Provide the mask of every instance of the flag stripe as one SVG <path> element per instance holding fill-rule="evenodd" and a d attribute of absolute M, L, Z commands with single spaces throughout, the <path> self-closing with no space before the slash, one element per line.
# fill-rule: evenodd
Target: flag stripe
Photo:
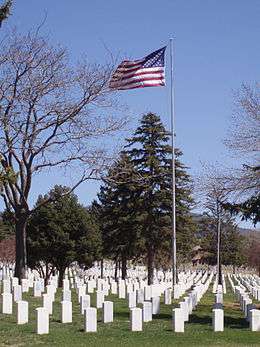
<path fill-rule="evenodd" d="M 135 75 L 129 78 L 123 78 L 119 81 L 111 81 L 111 85 L 115 85 L 120 84 L 124 85 L 125 84 L 133 82 L 131 81 L 135 82 L 140 81 L 138 82 L 153 80 L 160 80 L 164 78 L 164 75 L 162 74 L 150 74 L 148 75 Z"/>
<path fill-rule="evenodd" d="M 119 66 L 116 71 L 116 72 L 120 72 L 124 73 L 136 71 L 142 67 L 142 64 L 141 64 L 137 67 L 131 68 L 127 68 L 121 67 Z"/>
<path fill-rule="evenodd" d="M 156 86 L 165 86 L 164 63 L 164 57 L 166 46 L 141 59 L 132 61 L 128 60 L 123 61 L 118 67 L 112 76 L 110 82 L 109 87 L 113 89 L 129 89 L 145 87 Z"/>
<path fill-rule="evenodd" d="M 119 66 L 121 65 L 129 68 L 139 65 L 141 65 L 144 61 L 144 59 L 140 60 L 132 61 L 123 61 Z"/>
<path fill-rule="evenodd" d="M 124 78 L 129 78 L 133 76 L 138 75 L 153 74 L 164 73 L 164 68 L 160 68 L 161 67 L 157 68 L 153 68 L 137 69 L 133 74 L 132 70 L 130 73 L 115 73 L 111 80 L 112 82 L 114 78 L 116 80 Z"/>
<path fill-rule="evenodd" d="M 131 79 L 123 83 L 116 83 L 116 82 L 112 84 L 111 85 L 112 88 L 117 88 L 121 86 L 125 87 L 126 86 L 130 87 L 132 84 L 136 84 L 137 83 L 142 84 L 148 82 L 148 85 L 150 81 L 155 82 L 164 82 L 164 78 L 163 80 L 162 77 L 153 77 L 152 79 L 150 78 L 141 78 L 136 80 L 132 79 Z"/>
<path fill-rule="evenodd" d="M 164 86 L 165 86 L 165 83 L 163 82 L 155 82 L 151 81 L 151 83 L 147 83 L 147 82 L 142 84 L 138 83 L 134 84 L 136 85 L 131 85 L 131 87 L 127 86 L 123 87 L 123 86 L 116 89 L 120 90 L 133 89 L 147 87 Z"/>

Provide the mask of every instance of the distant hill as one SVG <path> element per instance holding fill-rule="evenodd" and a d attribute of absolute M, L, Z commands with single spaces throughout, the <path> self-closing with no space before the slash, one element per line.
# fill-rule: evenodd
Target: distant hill
<path fill-rule="evenodd" d="M 239 232 L 243 235 L 248 235 L 250 233 L 260 233 L 260 229 L 256 228 L 244 228 L 238 227 Z"/>
<path fill-rule="evenodd" d="M 238 229 L 241 234 L 246 236 L 247 235 L 251 233 L 260 233 L 260 229 L 258 228 L 248 228 L 238 227 Z M 203 217 L 203 215 L 201 214 L 196 213 L 192 213 L 192 217 L 195 222 L 199 222 Z"/>

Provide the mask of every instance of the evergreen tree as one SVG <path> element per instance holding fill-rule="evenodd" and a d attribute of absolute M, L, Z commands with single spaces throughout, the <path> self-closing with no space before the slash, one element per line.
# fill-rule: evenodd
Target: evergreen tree
<path fill-rule="evenodd" d="M 142 117 L 140 126 L 136 130 L 132 138 L 128 139 L 127 151 L 137 172 L 142 178 L 142 188 L 139 197 L 140 215 L 139 219 L 147 255 L 148 279 L 148 284 L 153 283 L 153 277 L 155 261 L 159 254 L 168 254 L 169 259 L 171 255 L 171 236 L 172 232 L 171 225 L 171 207 L 172 199 L 171 190 L 172 186 L 171 163 L 171 146 L 169 146 L 169 136 L 159 117 L 151 112 Z M 190 178 L 186 171 L 186 167 L 181 163 L 179 159 L 182 154 L 177 148 L 175 152 L 176 156 L 176 213 L 177 235 L 177 248 L 179 259 L 184 259 L 188 257 L 192 247 L 194 225 L 190 213 L 190 209 L 192 204 Z"/>
<path fill-rule="evenodd" d="M 9 226 L 4 223 L 3 220 L 0 219 L 0 241 L 5 240 L 3 239 L 7 239 L 13 236 L 14 236 L 14 232 L 13 234 L 12 231 Z"/>
<path fill-rule="evenodd" d="M 223 207 L 229 211 L 233 215 L 237 215 L 242 218 L 240 219 L 243 220 L 251 220 L 255 227 L 257 225 L 256 224 L 260 222 L 260 193 L 253 196 L 252 196 L 243 202 L 235 204 L 236 203 L 227 203 L 223 204 Z"/>
<path fill-rule="evenodd" d="M 221 263 L 225 265 L 242 266 L 246 259 L 244 254 L 245 242 L 244 237 L 240 234 L 238 229 L 233 220 L 228 214 L 224 212 L 221 218 L 221 241 L 220 245 Z M 198 222 L 198 226 L 196 235 L 197 241 L 204 251 L 204 261 L 210 265 L 217 265 L 217 226 L 218 222 L 216 217 L 212 214 L 210 215 L 205 213 L 202 217 Z"/>
<path fill-rule="evenodd" d="M 125 280 L 127 273 L 127 261 L 132 259 L 138 256 L 140 252 L 140 243 L 138 219 L 138 208 L 136 202 L 136 197 L 140 189 L 138 182 L 138 176 L 133 167 L 128 157 L 125 153 L 121 153 L 119 160 L 111 167 L 106 178 L 104 178 L 104 183 L 101 187 L 98 195 L 99 203 L 94 202 L 94 206 L 97 214 L 102 232 L 103 250 L 104 257 L 114 259 L 116 262 L 121 261 L 122 277 Z"/>
<path fill-rule="evenodd" d="M 12 5 L 12 0 L 8 0 L 1 6 L 0 7 L 0 27 L 1 29 L 2 22 L 7 19 L 10 14 L 10 10 Z"/>
<path fill-rule="evenodd" d="M 79 265 L 87 268 L 92 266 L 94 261 L 99 258 L 99 251 L 101 242 L 99 232 L 88 211 L 79 203 L 75 194 L 63 194 L 69 191 L 69 187 L 55 186 L 45 197 L 39 196 L 36 204 L 36 208 L 29 222 L 27 230 L 28 234 L 27 244 L 28 248 L 28 262 L 29 266 L 38 270 L 45 279 L 46 283 L 52 271 L 59 270 L 59 286 L 61 286 L 64 273 L 66 268 L 72 263 L 77 261 Z M 41 205 L 41 201 L 51 197 L 52 201 L 45 205 Z"/>

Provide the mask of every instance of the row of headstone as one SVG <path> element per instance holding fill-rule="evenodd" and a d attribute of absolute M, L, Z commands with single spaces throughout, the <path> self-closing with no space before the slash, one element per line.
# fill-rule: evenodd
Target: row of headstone
<path fill-rule="evenodd" d="M 218 281 L 218 277 L 217 275 L 213 284 L 212 293 L 214 293 L 214 294 L 218 292 L 219 287 L 217 286 L 219 286 Z M 225 295 L 226 293 L 226 287 L 225 276 L 223 273 L 222 278 L 222 291 Z"/>
<path fill-rule="evenodd" d="M 212 313 L 212 324 L 214 332 L 223 332 L 224 330 L 224 303 L 223 296 L 226 292 L 225 276 L 223 274 L 222 279 L 222 284 L 218 284 L 218 282 L 217 283 L 215 293 L 215 302 L 213 306 Z M 216 276 L 216 281 L 215 279 L 214 285 L 218 280 L 217 276 Z"/>
<path fill-rule="evenodd" d="M 99 279 L 96 275 L 85 276 L 84 273 L 78 274 L 76 270 L 67 269 L 65 273 L 65 277 L 63 281 L 63 286 L 61 306 L 61 323 L 72 323 L 72 313 L 71 290 L 75 288 L 77 294 L 81 314 L 85 317 L 85 332 L 92 332 L 97 330 L 97 309 L 102 308 L 102 320 L 105 324 L 113 322 L 113 301 L 106 301 L 106 296 L 110 294 L 118 295 L 119 298 L 126 299 L 128 303 L 130 318 L 130 328 L 133 332 L 142 330 L 143 324 L 152 320 L 153 316 L 160 313 L 160 303 L 162 294 L 165 305 L 171 305 L 172 301 L 172 297 L 180 297 L 190 290 L 182 300 L 177 308 L 173 310 L 173 331 L 184 331 L 184 323 L 188 320 L 190 315 L 208 289 L 215 274 L 203 271 L 189 271 L 180 273 L 178 285 L 172 290 L 170 281 L 163 281 L 158 277 L 154 285 L 148 286 L 145 280 L 141 277 L 137 277 L 138 272 L 132 271 L 132 278 L 116 281 L 112 278 Z M 46 287 L 44 284 L 44 280 L 34 273 L 30 271 L 30 280 L 23 280 L 21 285 L 18 284 L 18 278 L 5 276 L 2 282 L 2 287 L 3 291 L 2 298 L 3 305 L 2 310 L 12 315 L 13 299 L 17 304 L 17 324 L 24 324 L 28 322 L 28 302 L 22 301 L 22 293 L 27 291 L 32 287 L 34 297 L 41 297 L 43 301 L 42 307 L 36 308 L 37 316 L 37 334 L 44 334 L 49 333 L 49 318 L 53 311 L 53 304 L 58 284 L 58 276 L 56 275 L 51 277 Z M 217 291 L 215 297 L 215 307 L 213 307 L 213 327 L 220 319 L 216 311 L 224 308 L 219 306 L 223 304 L 223 295 L 225 284 L 225 278 L 223 275 L 223 285 L 221 290 L 217 286 Z M 242 283 L 240 288 L 247 288 L 247 285 L 254 283 L 255 278 L 244 279 L 244 287 Z M 89 294 L 95 292 L 95 307 L 91 307 L 91 300 Z M 248 310 L 248 303 L 245 303 L 248 311 L 248 317 L 254 309 Z M 136 306 L 142 304 L 142 308 Z M 252 314 L 256 316 L 258 312 Z"/>
<path fill-rule="evenodd" d="M 241 284 L 237 286 L 235 286 L 235 292 L 238 302 L 239 300 L 241 310 L 243 311 L 245 319 L 249 322 L 251 331 L 260 331 L 260 310 L 255 308 L 257 307 L 253 304 L 252 300 L 249 295 L 245 288 L 243 288 Z"/>
<path fill-rule="evenodd" d="M 247 289 L 254 298 L 256 300 L 260 301 L 260 287 L 258 278 L 256 276 L 248 275 L 249 276 L 243 275 L 239 275 L 238 274 L 237 279 L 241 284 L 247 288 Z"/>
<path fill-rule="evenodd" d="M 213 273 L 209 274 L 207 272 L 207 276 L 203 275 L 190 292 L 187 296 L 183 297 L 183 300 L 179 303 L 179 307 L 173 309 L 172 314 L 172 327 L 175 332 L 184 332 L 184 323 L 189 321 L 189 316 L 197 306 L 201 299 L 208 289 L 213 277 Z"/>

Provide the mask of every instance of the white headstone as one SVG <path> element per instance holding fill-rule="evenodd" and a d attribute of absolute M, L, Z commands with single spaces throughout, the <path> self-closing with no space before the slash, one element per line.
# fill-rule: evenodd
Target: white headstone
<path fill-rule="evenodd" d="M 113 281 L 111 283 L 111 294 L 117 294 L 117 282 Z"/>
<path fill-rule="evenodd" d="M 70 301 L 62 301 L 61 303 L 62 307 L 61 312 L 61 319 L 62 323 L 71 323 L 72 321 L 72 302 Z"/>
<path fill-rule="evenodd" d="M 36 309 L 37 313 L 37 334 L 48 334 L 49 332 L 49 316 L 48 311 L 46 308 L 42 307 Z"/>
<path fill-rule="evenodd" d="M 152 313 L 155 314 L 159 314 L 160 312 L 160 297 L 156 296 L 157 297 L 152 297 Z"/>
<path fill-rule="evenodd" d="M 41 281 L 35 281 L 33 285 L 34 293 L 34 297 L 41 297 L 41 292 L 42 292 L 41 288 L 42 290 L 42 286 L 40 282 Z"/>
<path fill-rule="evenodd" d="M 52 314 L 53 307 L 53 303 L 52 298 L 49 294 L 43 294 L 43 307 L 47 309 L 48 313 L 48 314 Z"/>
<path fill-rule="evenodd" d="M 55 295 L 56 289 L 54 285 L 52 284 L 50 284 L 46 286 L 47 292 L 47 293 L 52 299 L 53 302 L 55 299 Z"/>
<path fill-rule="evenodd" d="M 8 279 L 4 279 L 3 282 L 3 293 L 11 293 L 11 287 L 10 280 Z"/>
<path fill-rule="evenodd" d="M 95 286 L 95 282 L 91 280 L 92 281 L 88 281 L 87 286 L 87 292 L 89 293 L 93 293 L 94 291 Z"/>
<path fill-rule="evenodd" d="M 218 303 L 223 304 L 223 293 L 221 292 L 217 293 L 215 295 L 215 303 Z"/>
<path fill-rule="evenodd" d="M 180 308 L 176 308 L 172 310 L 172 324 L 174 332 L 184 332 L 184 319 L 183 310 Z"/>
<path fill-rule="evenodd" d="M 151 291 L 151 286 L 145 286 L 144 289 L 144 297 L 145 301 L 149 301 L 151 298 L 151 293 L 152 289 Z"/>
<path fill-rule="evenodd" d="M 223 332 L 224 330 L 224 313 L 223 309 L 213 309 L 213 319 L 212 324 L 213 322 L 213 328 L 214 332 Z"/>
<path fill-rule="evenodd" d="M 4 292 L 2 295 L 2 313 L 5 314 L 12 314 L 12 295 L 13 294 Z"/>
<path fill-rule="evenodd" d="M 125 299 L 126 295 L 126 290 L 124 282 L 120 282 L 118 286 L 118 290 L 119 298 L 124 299 Z"/>
<path fill-rule="evenodd" d="M 28 279 L 22 279 L 21 282 L 22 288 L 22 292 L 28 292 L 29 290 L 29 283 Z"/>
<path fill-rule="evenodd" d="M 132 308 L 136 307 L 136 294 L 133 290 L 132 292 L 129 292 L 128 295 L 128 307 L 131 308 Z"/>
<path fill-rule="evenodd" d="M 147 322 L 152 321 L 152 303 L 149 301 L 144 301 L 143 304 L 143 322 Z"/>
<path fill-rule="evenodd" d="M 258 309 L 252 309 L 250 312 L 250 330 L 253 331 L 260 331 L 260 310 Z"/>
<path fill-rule="evenodd" d="M 86 286 L 84 285 L 80 285 L 82 286 L 78 287 L 78 301 L 80 304 L 81 296 L 86 294 Z"/>
<path fill-rule="evenodd" d="M 180 302 L 180 308 L 182 309 L 183 313 L 184 322 L 187 322 L 189 319 L 189 314 L 188 305 L 187 301 L 182 301 L 184 302 Z"/>
<path fill-rule="evenodd" d="M 63 291 L 68 290 L 70 290 L 70 283 L 68 279 L 63 279 Z"/>
<path fill-rule="evenodd" d="M 12 282 L 12 287 L 19 285 L 19 279 L 17 277 L 13 277 L 11 278 Z"/>
<path fill-rule="evenodd" d="M 71 301 L 71 291 L 69 290 L 63 290 L 62 292 L 63 296 L 62 294 L 62 300 L 65 301 Z"/>
<path fill-rule="evenodd" d="M 17 302 L 22 300 L 22 289 L 21 285 L 15 285 L 13 288 L 14 302 Z"/>
<path fill-rule="evenodd" d="M 86 308 L 90 307 L 90 295 L 85 294 L 87 295 L 82 295 L 81 298 L 80 306 L 81 312 L 81 314 L 85 314 L 84 313 L 86 309 Z"/>
<path fill-rule="evenodd" d="M 103 306 L 103 323 L 108 323 L 113 322 L 113 302 L 109 301 L 104 301 Z"/>
<path fill-rule="evenodd" d="M 172 303 L 172 290 L 171 288 L 167 288 L 164 292 L 164 304 L 167 305 L 171 305 Z"/>
<path fill-rule="evenodd" d="M 176 284 L 175 286 L 174 284 L 173 293 L 173 298 L 175 299 L 179 299 L 180 295 L 180 288 L 178 284 Z"/>
<path fill-rule="evenodd" d="M 131 308 L 130 311 L 130 323 L 131 331 L 142 331 L 142 309 L 140 308 Z"/>
<path fill-rule="evenodd" d="M 104 300 L 104 293 L 101 291 L 97 291 L 96 294 L 96 307 L 98 308 L 102 308 L 102 307 Z"/>
<path fill-rule="evenodd" d="M 136 293 L 137 293 L 137 302 L 138 304 L 142 304 L 144 301 L 144 290 L 140 288 L 141 289 L 138 289 Z"/>
<path fill-rule="evenodd" d="M 28 302 L 26 301 L 18 301 L 17 304 L 17 324 L 23 324 L 28 323 Z"/>
<path fill-rule="evenodd" d="M 97 330 L 97 309 L 92 307 L 88 307 L 85 311 L 85 332 L 96 332 Z"/>

